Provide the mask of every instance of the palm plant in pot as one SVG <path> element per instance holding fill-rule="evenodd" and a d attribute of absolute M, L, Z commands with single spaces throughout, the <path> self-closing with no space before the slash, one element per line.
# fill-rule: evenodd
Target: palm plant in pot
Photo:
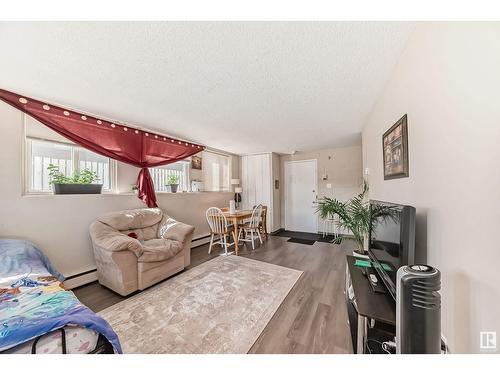
<path fill-rule="evenodd" d="M 324 197 L 318 200 L 318 207 L 317 211 L 322 219 L 332 218 L 336 214 L 338 218 L 337 225 L 339 229 L 352 233 L 352 236 L 346 235 L 339 235 L 332 243 L 341 243 L 344 238 L 353 238 L 357 246 L 355 251 L 362 254 L 365 254 L 365 238 L 370 231 L 370 227 L 386 220 L 397 220 L 397 211 L 393 210 L 391 206 L 383 206 L 373 205 L 371 208 L 367 199 L 367 194 L 369 189 L 368 182 L 364 181 L 362 191 L 357 195 L 346 202 L 342 202 L 334 198 Z"/>
<path fill-rule="evenodd" d="M 176 193 L 178 188 L 179 176 L 173 174 L 169 174 L 167 178 L 167 185 L 165 186 L 170 186 L 170 190 L 172 193 Z"/>
<path fill-rule="evenodd" d="M 59 167 L 50 163 L 47 168 L 50 179 L 50 183 L 53 187 L 54 194 L 101 194 L 103 184 L 98 184 L 99 178 L 96 172 L 89 169 L 84 169 L 75 171 L 72 176 L 68 177 L 59 171 Z"/>

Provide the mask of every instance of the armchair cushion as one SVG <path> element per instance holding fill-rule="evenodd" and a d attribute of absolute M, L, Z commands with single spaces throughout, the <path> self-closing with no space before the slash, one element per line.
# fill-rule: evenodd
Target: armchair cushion
<path fill-rule="evenodd" d="M 158 236 L 163 239 L 167 239 L 177 241 L 182 244 L 195 230 L 194 226 L 179 222 L 171 218 L 164 214 L 164 218 L 160 224 L 158 230 Z"/>
<path fill-rule="evenodd" d="M 138 228 L 121 231 L 120 232 L 127 235 L 127 236 L 132 232 L 136 234 L 138 241 L 147 240 L 158 238 L 158 224 L 152 225 L 154 226 L 143 228 Z"/>
<path fill-rule="evenodd" d="M 182 249 L 182 243 L 175 241 L 167 239 L 152 239 L 144 242 L 143 247 L 143 251 L 142 255 L 138 258 L 138 262 L 154 262 L 161 261 L 172 258 L 179 253 Z"/>
<path fill-rule="evenodd" d="M 138 240 L 128 236 L 115 230 L 111 227 L 101 222 L 93 222 L 90 227 L 90 232 L 94 245 L 105 250 L 113 252 L 119 251 L 130 250 L 138 257 L 142 255 L 143 250 L 142 246 Z"/>
<path fill-rule="evenodd" d="M 158 208 L 151 208 L 147 209 L 138 209 L 113 212 L 101 215 L 97 220 L 119 231 L 126 231 L 130 230 L 150 227 L 156 224 L 162 220 L 163 214 L 162 210 Z"/>

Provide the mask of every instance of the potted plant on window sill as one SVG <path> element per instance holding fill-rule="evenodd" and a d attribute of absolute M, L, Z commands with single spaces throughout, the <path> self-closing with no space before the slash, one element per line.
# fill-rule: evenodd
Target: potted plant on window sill
<path fill-rule="evenodd" d="M 175 175 L 169 175 L 167 178 L 167 185 L 165 185 L 170 187 L 170 192 L 175 193 L 177 192 L 178 188 L 179 176 Z"/>
<path fill-rule="evenodd" d="M 101 194 L 103 184 L 98 184 L 99 178 L 97 174 L 89 169 L 84 169 L 73 173 L 73 176 L 69 177 L 60 172 L 58 166 L 51 164 L 47 168 L 51 180 L 51 184 L 53 187 L 54 194 Z"/>

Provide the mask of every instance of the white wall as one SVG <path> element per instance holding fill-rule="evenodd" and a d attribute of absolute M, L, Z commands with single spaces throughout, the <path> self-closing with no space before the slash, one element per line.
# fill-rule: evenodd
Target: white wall
<path fill-rule="evenodd" d="M 360 192 L 362 184 L 362 155 L 361 146 L 354 146 L 350 147 L 336 148 L 304 153 L 299 152 L 294 155 L 283 155 L 280 157 L 281 161 L 281 183 L 285 184 L 284 171 L 284 165 L 286 161 L 292 161 L 312 159 L 317 159 L 318 193 L 318 198 L 327 197 L 336 198 L 342 201 L 348 200 Z M 281 186 L 281 222 L 283 227 L 285 222 L 285 209 L 284 186 Z M 322 175 L 326 173 L 329 179 L 323 182 Z M 323 229 L 322 228 L 321 220 L 318 220 L 319 230 Z M 332 188 L 327 188 L 327 184 L 331 184 Z"/>
<path fill-rule="evenodd" d="M 25 238 L 39 245 L 59 270 L 67 276 L 90 270 L 95 268 L 88 230 L 89 224 L 103 212 L 142 207 L 143 203 L 132 194 L 73 195 L 23 196 L 22 160 L 23 156 L 22 146 L 24 139 L 24 114 L 0 101 L 0 237 Z M 233 198 L 233 192 L 224 193 L 208 192 L 204 193 L 157 193 L 158 205 L 176 219 L 194 225 L 196 229 L 194 236 L 198 237 L 208 234 L 209 230 L 205 220 L 205 210 L 211 206 L 228 206 L 229 200 Z M 122 191 L 127 191 L 136 180 L 139 169 L 122 163 L 118 163 L 119 182 L 117 187 Z M 238 171 L 238 158 L 233 156 L 233 173 L 236 179 Z"/>
<path fill-rule="evenodd" d="M 369 179 L 372 198 L 414 205 L 417 209 L 417 250 L 421 256 L 427 254 L 427 262 L 442 271 L 442 330 L 453 352 L 479 352 L 479 331 L 497 331 L 500 335 L 500 282 L 498 266 L 500 262 L 500 247 L 497 234 L 500 229 L 500 176 L 498 163 L 500 159 L 500 95 L 500 23 L 420 23 L 410 41 L 390 81 L 368 119 L 362 135 L 363 149 L 363 165 L 370 169 Z M 408 116 L 409 150 L 409 178 L 384 181 L 382 165 L 382 134 L 406 112 Z"/>

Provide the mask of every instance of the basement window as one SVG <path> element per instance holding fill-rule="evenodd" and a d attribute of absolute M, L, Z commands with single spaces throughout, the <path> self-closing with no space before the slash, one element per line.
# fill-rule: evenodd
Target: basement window
<path fill-rule="evenodd" d="M 178 192 L 189 191 L 189 169 L 190 161 L 180 161 L 174 163 L 149 169 L 154 185 L 156 192 L 170 192 L 170 187 L 166 185 L 168 185 L 168 178 L 171 176 L 176 176 L 178 180 Z"/>
<path fill-rule="evenodd" d="M 103 184 L 103 191 L 111 191 L 113 186 L 113 173 L 115 166 L 115 162 L 108 158 L 70 143 L 69 143 L 26 137 L 26 178 L 25 191 L 30 194 L 48 194 L 52 193 L 52 187 L 50 183 L 50 177 L 47 168 L 50 164 L 58 166 L 60 171 L 66 176 L 72 176 L 75 170 L 89 169 L 97 173 L 99 180 L 98 182 Z"/>

